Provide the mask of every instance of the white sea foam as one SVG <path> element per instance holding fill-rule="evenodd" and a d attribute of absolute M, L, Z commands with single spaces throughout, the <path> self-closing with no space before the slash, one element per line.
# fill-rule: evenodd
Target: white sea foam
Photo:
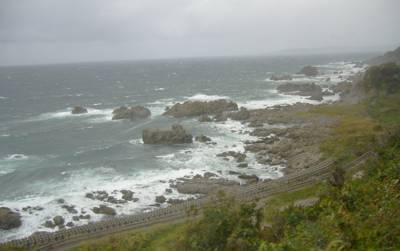
<path fill-rule="evenodd" d="M 189 97 L 184 97 L 188 100 L 193 101 L 212 101 L 222 99 L 231 99 L 227 96 L 211 95 L 210 95 L 199 93 Z"/>
<path fill-rule="evenodd" d="M 156 88 L 153 90 L 158 91 L 164 91 L 166 89 L 161 87 L 160 88 Z"/>
<path fill-rule="evenodd" d="M 12 173 L 20 166 L 27 162 L 29 158 L 29 156 L 22 154 L 10 154 L 12 155 L 8 155 L 0 160 L 0 176 L 1 176 Z"/>
<path fill-rule="evenodd" d="M 167 107 L 171 107 L 174 103 L 175 99 L 171 98 L 165 98 L 167 99 L 162 99 L 152 102 L 147 103 L 147 107 L 151 112 L 153 117 L 163 114 L 165 112 L 165 108 Z"/>

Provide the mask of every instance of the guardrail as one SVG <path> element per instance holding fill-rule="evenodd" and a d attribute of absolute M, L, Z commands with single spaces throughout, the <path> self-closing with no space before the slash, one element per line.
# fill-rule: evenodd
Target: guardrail
<path fill-rule="evenodd" d="M 187 213 L 190 209 L 203 207 L 210 199 L 206 197 L 200 199 L 188 201 L 144 213 L 134 215 L 119 217 L 90 224 L 57 231 L 52 233 L 39 233 L 29 237 L 0 244 L 0 248 L 10 246 L 21 247 L 30 250 L 50 250 L 67 244 L 105 235 L 123 231 L 136 229 L 159 223 L 180 219 L 187 217 Z M 331 166 L 336 162 L 332 159 L 327 159 L 314 166 L 297 173 L 291 174 L 278 179 L 266 182 L 261 182 L 243 187 L 235 191 L 232 195 L 236 200 L 244 202 L 251 201 L 255 199 L 264 198 L 285 192 L 293 191 L 309 185 L 315 184 L 328 177 L 332 171 Z M 347 169 L 358 166 L 376 154 L 372 152 L 367 152 L 358 158 L 346 164 L 343 168 Z"/>

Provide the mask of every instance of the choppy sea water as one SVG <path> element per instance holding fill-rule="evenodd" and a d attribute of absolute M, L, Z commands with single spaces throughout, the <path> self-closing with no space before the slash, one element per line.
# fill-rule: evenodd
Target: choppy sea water
<path fill-rule="evenodd" d="M 106 203 L 85 198 L 85 193 L 97 190 L 104 190 L 118 198 L 122 195 L 115 191 L 126 189 L 132 190 L 139 201 L 114 206 L 118 214 L 130 214 L 154 208 L 155 196 L 162 195 L 168 198 L 188 198 L 174 190 L 171 194 L 165 192 L 169 180 L 199 174 L 210 171 L 229 179 L 237 180 L 236 176 L 228 174 L 230 170 L 255 174 L 261 178 L 276 178 L 282 175 L 279 165 L 272 167 L 260 165 L 249 155 L 249 167 L 237 169 L 237 162 L 224 160 L 214 155 L 229 150 L 244 151 L 244 141 L 253 139 L 246 132 L 252 129 L 239 122 L 231 121 L 216 123 L 198 123 L 196 119 L 173 119 L 161 115 L 166 107 L 185 100 L 210 100 L 222 98 L 230 99 L 249 109 L 268 107 L 278 104 L 291 104 L 297 102 L 320 103 L 303 97 L 278 94 L 274 88 L 282 82 L 268 80 L 272 74 L 296 74 L 304 65 L 317 65 L 323 74 L 315 78 L 297 77 L 294 82 L 314 82 L 327 88 L 365 69 L 355 62 L 371 57 L 366 54 L 345 55 L 227 58 L 170 60 L 56 65 L 42 66 L 0 67 L 0 205 L 21 212 L 23 224 L 20 228 L 8 231 L 0 231 L 0 241 L 28 236 L 36 231 L 55 231 L 41 226 L 45 221 L 61 214 L 69 222 L 73 217 L 56 200 L 62 198 L 69 205 L 75 205 L 77 210 L 91 214 L 91 221 L 100 220 L 101 216 L 93 213 L 90 208 Z M 168 146 L 154 146 L 141 144 L 141 130 L 150 127 L 165 128 L 176 122 L 182 123 L 193 135 L 204 134 L 212 138 L 216 145 L 201 144 L 196 142 L 190 145 Z M 151 119 L 137 121 L 111 121 L 111 110 L 122 105 L 144 105 L 152 111 Z M 71 115 L 71 106 L 80 105 L 87 107 L 90 112 L 80 115 Z M 25 206 L 42 207 L 41 211 L 22 211 Z M 338 95 L 325 98 L 322 102 L 329 102 L 337 99 Z M 83 224 L 89 222 L 84 220 L 76 224 Z"/>

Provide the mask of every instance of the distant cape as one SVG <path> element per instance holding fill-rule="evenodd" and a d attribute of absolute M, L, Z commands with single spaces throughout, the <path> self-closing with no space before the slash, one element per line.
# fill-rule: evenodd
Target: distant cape
<path fill-rule="evenodd" d="M 379 56 L 368 61 L 367 63 L 371 65 L 377 65 L 385 63 L 393 63 L 400 64 L 400 47 L 399 47 L 393 51 L 390 51 L 386 53 L 382 56 Z"/>

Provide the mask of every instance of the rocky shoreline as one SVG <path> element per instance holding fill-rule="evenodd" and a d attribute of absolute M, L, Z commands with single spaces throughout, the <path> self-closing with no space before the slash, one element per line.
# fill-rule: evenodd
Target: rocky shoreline
<path fill-rule="evenodd" d="M 319 151 L 319 146 L 324 139 L 330 135 L 329 125 L 335 122 L 332 118 L 321 116 L 303 116 L 316 105 L 301 103 L 284 106 L 276 106 L 260 109 L 247 109 L 230 100 L 221 99 L 213 101 L 187 101 L 168 107 L 163 115 L 181 119 L 188 118 L 195 118 L 202 123 L 223 123 L 228 120 L 238 121 L 248 128 L 245 133 L 257 139 L 244 142 L 244 151 L 229 150 L 219 153 L 214 157 L 229 161 L 234 160 L 239 169 L 249 167 L 248 154 L 254 155 L 257 163 L 266 167 L 281 167 L 284 174 L 294 173 L 303 170 L 324 159 L 323 154 Z M 219 173 L 206 172 L 202 175 L 196 175 L 192 177 L 184 177 L 169 181 L 169 187 L 165 191 L 166 195 L 173 192 L 199 197 L 208 195 L 220 190 L 234 192 L 239 186 L 259 182 L 260 178 L 255 175 L 240 171 L 230 170 L 229 174 L 234 176 L 242 182 L 226 179 Z M 319 85 L 307 83 L 296 84 L 283 82 L 276 88 L 280 92 L 287 95 L 298 95 L 308 97 L 312 100 L 321 101 L 323 97 L 337 94 L 341 94 L 341 102 L 347 102 L 354 99 L 356 89 L 354 83 L 358 79 L 355 77 L 337 84 L 328 90 L 323 90 Z M 143 144 L 191 144 L 193 141 L 211 145 L 216 144 L 206 135 L 193 135 L 183 126 L 176 124 L 170 129 L 143 129 Z M 98 206 L 91 209 L 92 213 L 112 217 L 117 215 L 114 208 L 127 203 L 136 203 L 139 199 L 135 197 L 135 191 L 121 190 L 110 193 L 103 191 L 93 191 L 86 193 L 85 198 L 100 202 Z M 88 212 L 76 210 L 74 205 L 70 205 L 60 198 L 59 205 L 73 216 L 72 221 L 66 222 L 62 216 L 58 215 L 42 224 L 49 229 L 60 229 L 73 226 L 78 222 L 82 220 L 86 222 L 91 218 Z M 129 120 L 146 119 L 152 114 L 147 108 L 140 106 L 134 107 L 121 107 L 114 110 L 112 120 L 123 119 Z M 0 229 L 6 230 L 19 227 L 21 223 L 21 217 L 19 213 L 7 208 L 1 208 L 0 215 Z M 184 200 L 168 198 L 160 194 L 155 196 L 154 204 L 150 205 L 156 207 L 179 203 Z M 303 70 L 303 74 L 313 76 L 318 75 L 318 70 L 309 67 Z M 76 106 L 71 113 L 76 114 L 87 113 L 86 108 Z M 279 81 L 291 81 L 294 77 L 287 75 L 274 77 Z M 33 212 L 41 209 L 27 206 L 26 211 Z"/>

